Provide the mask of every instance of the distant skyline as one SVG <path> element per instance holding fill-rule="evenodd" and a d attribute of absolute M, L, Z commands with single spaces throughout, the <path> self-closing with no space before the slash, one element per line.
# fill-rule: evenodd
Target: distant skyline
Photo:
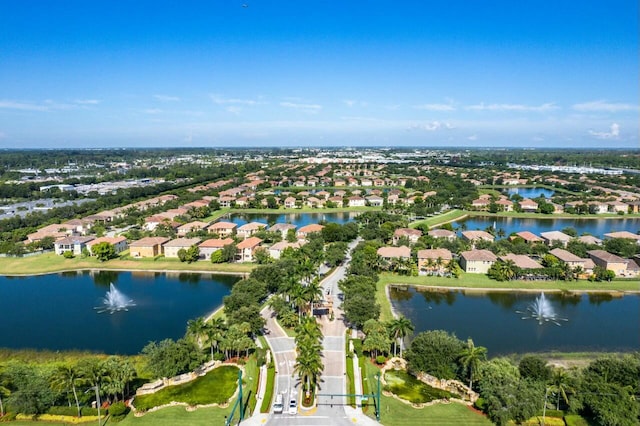
<path fill-rule="evenodd" d="M 391 146 L 589 148 L 640 148 L 638 1 L 449 1 L 376 1 L 306 2 L 216 0 L 176 2 L 160 1 L 0 1 L 0 148 L 89 148 L 132 147 Z"/>

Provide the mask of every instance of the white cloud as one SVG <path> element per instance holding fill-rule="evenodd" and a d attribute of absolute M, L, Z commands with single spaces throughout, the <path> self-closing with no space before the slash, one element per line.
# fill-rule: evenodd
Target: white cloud
<path fill-rule="evenodd" d="M 449 123 L 442 122 L 438 121 L 433 121 L 421 124 L 414 124 L 409 126 L 407 130 L 416 130 L 433 131 L 442 130 L 440 129 L 446 130 L 450 130 L 455 127 Z"/>
<path fill-rule="evenodd" d="M 101 101 L 96 99 L 79 99 L 74 101 L 76 102 L 74 103 L 81 105 L 96 105 L 101 103 Z"/>
<path fill-rule="evenodd" d="M 620 133 L 620 126 L 616 123 L 612 123 L 610 127 L 610 131 L 608 132 L 599 132 L 591 130 L 589 130 L 589 134 L 599 139 L 613 139 L 618 138 L 618 137 Z"/>
<path fill-rule="evenodd" d="M 227 98 L 220 95 L 215 94 L 211 94 L 210 97 L 213 102 L 219 105 L 225 105 L 232 104 L 239 105 L 254 106 L 263 103 L 259 101 L 251 99 Z"/>
<path fill-rule="evenodd" d="M 5 139 L 6 139 L 7 136 L 6 133 L 2 132 L 0 132 L 0 140 Z"/>
<path fill-rule="evenodd" d="M 478 138 L 478 136 L 474 134 L 474 135 L 469 136 L 468 135 L 467 140 L 472 141 L 476 141 Z"/>
<path fill-rule="evenodd" d="M 153 96 L 157 101 L 165 102 L 176 102 L 180 101 L 180 98 L 178 97 L 160 94 L 153 95 Z"/>
<path fill-rule="evenodd" d="M 322 106 L 318 104 L 309 104 L 289 102 L 280 102 L 280 106 L 287 108 L 296 109 L 304 112 L 311 113 L 318 113 L 322 108 Z"/>
<path fill-rule="evenodd" d="M 456 109 L 453 105 L 449 104 L 423 104 L 419 105 L 414 105 L 415 109 L 431 111 L 447 112 L 451 111 L 455 111 Z"/>
<path fill-rule="evenodd" d="M 364 107 L 368 106 L 370 104 L 368 102 L 355 100 L 349 99 L 345 99 L 347 100 L 343 100 L 343 102 L 346 106 L 350 108 L 355 106 L 359 106 Z"/>
<path fill-rule="evenodd" d="M 608 102 L 604 100 L 598 100 L 594 101 L 588 102 L 583 103 L 575 104 L 571 107 L 575 110 L 583 112 L 608 112 L 612 113 L 628 111 L 635 111 L 639 110 L 638 105 L 629 104 L 625 103 L 614 103 Z"/>
<path fill-rule="evenodd" d="M 481 111 L 504 111 L 527 112 L 545 112 L 559 109 L 559 107 L 552 103 L 547 103 L 537 106 L 533 105 L 517 104 L 485 104 L 483 101 L 482 103 L 474 105 L 467 106 L 466 109 L 470 110 Z"/>
<path fill-rule="evenodd" d="M 537 142 L 541 142 L 545 140 L 543 137 L 539 136 L 535 136 L 531 138 L 532 141 Z"/>
<path fill-rule="evenodd" d="M 47 111 L 50 109 L 48 106 L 26 102 L 22 102 L 9 100 L 0 100 L 0 108 L 5 109 L 10 109 L 26 111 Z"/>
<path fill-rule="evenodd" d="M 242 110 L 242 107 L 232 105 L 225 108 L 226 111 L 229 112 L 233 114 L 239 115 Z"/>

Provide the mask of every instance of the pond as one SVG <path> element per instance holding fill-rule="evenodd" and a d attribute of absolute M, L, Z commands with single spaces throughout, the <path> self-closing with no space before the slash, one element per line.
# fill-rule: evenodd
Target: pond
<path fill-rule="evenodd" d="M 601 238 L 606 233 L 625 230 L 634 233 L 640 231 L 640 218 L 585 219 L 569 218 L 537 218 L 533 219 L 523 218 L 499 217 L 478 216 L 457 221 L 452 224 L 454 228 L 460 228 L 463 223 L 467 230 L 485 229 L 495 225 L 496 230 L 503 229 L 506 236 L 514 232 L 529 231 L 537 235 L 543 232 L 557 230 L 559 231 L 568 227 L 572 227 L 581 235 L 585 233 Z"/>
<path fill-rule="evenodd" d="M 3 302 L 0 326 L 1 346 L 12 348 L 27 348 L 57 350 L 80 349 L 115 354 L 136 354 L 150 341 L 181 337 L 185 334 L 186 322 L 190 319 L 209 314 L 222 304 L 223 297 L 230 293 L 232 285 L 240 278 L 226 275 L 178 273 L 174 274 L 147 272 L 120 272 L 102 271 L 93 273 L 77 272 L 26 277 L 0 277 L 0 292 Z M 111 283 L 136 304 L 127 310 L 111 313 L 99 312 Z"/>
<path fill-rule="evenodd" d="M 320 212 L 316 213 L 306 213 L 266 214 L 233 213 L 229 216 L 220 220 L 229 220 L 239 226 L 249 222 L 259 222 L 267 224 L 270 226 L 276 223 L 290 223 L 299 227 L 317 223 L 322 221 L 343 224 L 354 220 L 358 213 L 356 212 Z"/>
<path fill-rule="evenodd" d="M 404 315 L 413 322 L 416 334 L 422 331 L 440 329 L 455 333 L 458 338 L 465 340 L 471 336 L 475 344 L 487 347 L 491 356 L 513 353 L 553 351 L 636 351 L 640 349 L 640 323 L 637 318 L 640 311 L 640 295 L 628 295 L 621 297 L 599 294 L 564 296 L 559 293 L 547 293 L 545 296 L 550 307 L 558 315 L 557 325 L 551 321 L 540 324 L 538 320 L 531 318 L 529 309 L 540 294 L 516 292 L 492 292 L 486 293 L 454 291 L 419 291 L 414 287 L 390 287 L 391 304 L 398 313 Z"/>
<path fill-rule="evenodd" d="M 555 193 L 554 191 L 546 188 L 536 187 L 528 187 L 524 188 L 507 188 L 506 193 L 510 196 L 514 194 L 518 194 L 524 198 L 528 198 L 530 199 L 537 198 L 543 196 L 548 199 L 552 197 Z"/>

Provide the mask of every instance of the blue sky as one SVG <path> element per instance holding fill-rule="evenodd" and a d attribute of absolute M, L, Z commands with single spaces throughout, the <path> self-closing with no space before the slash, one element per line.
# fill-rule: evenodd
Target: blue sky
<path fill-rule="evenodd" d="M 638 1 L 587 1 L 309 1 L 226 0 L 190 1 L 70 1 L 0 0 L 0 148 L 29 147 L 227 146 L 315 146 L 319 145 L 575 147 L 639 147 Z"/>

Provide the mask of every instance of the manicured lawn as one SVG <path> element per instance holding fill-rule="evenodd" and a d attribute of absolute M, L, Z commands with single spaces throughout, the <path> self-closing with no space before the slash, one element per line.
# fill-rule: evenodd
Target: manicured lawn
<path fill-rule="evenodd" d="M 272 362 L 267 371 L 267 380 L 264 398 L 261 406 L 260 413 L 268 413 L 270 410 L 273 397 L 274 386 L 275 382 L 275 367 Z"/>
<path fill-rule="evenodd" d="M 446 223 L 458 220 L 468 214 L 468 212 L 459 209 L 455 209 L 445 213 L 422 220 L 416 221 L 409 224 L 410 228 L 414 228 L 420 225 L 425 225 L 429 227 L 429 228 Z"/>
<path fill-rule="evenodd" d="M 420 409 L 415 408 L 394 398 L 381 395 L 381 423 L 386 426 L 411 426 L 434 425 L 479 425 L 488 426 L 492 424 L 486 417 L 461 404 L 456 403 L 442 404 L 435 404 L 431 406 Z M 367 360 L 366 369 L 367 381 L 372 384 L 377 383 L 376 373 L 380 370 L 374 365 Z M 375 419 L 373 405 L 373 401 L 369 401 L 370 409 L 367 410 L 367 415 Z"/>
<path fill-rule="evenodd" d="M 101 270 L 135 270 L 164 271 L 168 270 L 189 272 L 236 273 L 249 273 L 257 265 L 248 263 L 213 264 L 206 261 L 200 261 L 191 263 L 181 262 L 177 259 L 167 259 L 162 257 L 157 259 L 113 259 L 106 262 L 100 262 L 93 257 L 87 258 L 77 257 L 70 260 L 53 253 L 48 253 L 43 255 L 20 258 L 0 258 L 0 274 L 7 275 L 28 275 L 59 272 L 63 271 L 88 269 Z"/>
<path fill-rule="evenodd" d="M 154 412 L 148 413 L 140 417 L 135 417 L 131 414 L 127 415 L 126 418 L 118 425 L 127 426 L 131 425 L 142 426 L 167 426 L 186 425 L 195 426 L 224 425 L 225 419 L 230 413 L 232 406 L 225 408 L 203 408 L 192 412 L 186 411 L 185 407 L 168 407 Z"/>
<path fill-rule="evenodd" d="M 426 403 L 438 399 L 449 398 L 453 396 L 449 392 L 434 388 L 418 380 L 413 376 L 402 370 L 399 371 L 391 370 L 385 373 L 385 380 L 387 384 L 384 389 L 391 392 L 403 399 L 415 403 Z"/>
<path fill-rule="evenodd" d="M 145 411 L 154 407 L 167 404 L 171 402 L 183 402 L 191 405 L 210 404 L 214 403 L 221 404 L 227 402 L 234 393 L 237 387 L 238 368 L 234 366 L 222 366 L 213 370 L 206 375 L 186 384 L 168 387 L 155 393 L 136 397 L 134 401 L 134 405 L 138 410 Z"/>

